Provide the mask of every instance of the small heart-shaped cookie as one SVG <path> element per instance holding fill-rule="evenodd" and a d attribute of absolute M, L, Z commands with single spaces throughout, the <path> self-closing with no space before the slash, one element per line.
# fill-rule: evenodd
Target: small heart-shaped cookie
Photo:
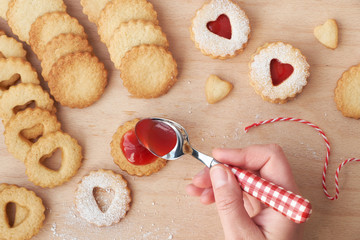
<path fill-rule="evenodd" d="M 331 49 L 336 49 L 338 45 L 338 27 L 336 21 L 333 19 L 328 19 L 323 25 L 317 26 L 314 30 L 314 34 L 320 43 L 327 47 Z"/>
<path fill-rule="evenodd" d="M 208 102 L 208 103 L 213 104 L 218 102 L 225 98 L 230 92 L 232 90 L 233 86 L 232 84 L 226 81 L 221 79 L 215 75 L 210 75 L 206 82 L 205 88 L 206 98 Z"/>
<path fill-rule="evenodd" d="M 231 0 L 212 0 L 197 11 L 195 16 L 192 21 L 192 25 L 190 29 L 191 33 L 191 37 L 197 48 L 199 48 L 204 55 L 212 57 L 212 58 L 225 59 L 233 57 L 240 53 L 245 47 L 248 41 L 250 33 L 250 25 L 249 20 L 244 11 L 236 3 Z"/>

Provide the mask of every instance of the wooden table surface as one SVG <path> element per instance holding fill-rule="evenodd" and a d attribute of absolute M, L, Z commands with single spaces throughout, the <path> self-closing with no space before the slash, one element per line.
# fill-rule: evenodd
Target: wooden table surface
<path fill-rule="evenodd" d="M 330 193 L 334 193 L 334 173 L 339 163 L 350 157 L 359 157 L 360 121 L 344 117 L 337 109 L 333 99 L 335 86 L 342 73 L 350 67 L 360 62 L 360 0 L 316 0 L 284 0 L 272 1 L 258 0 L 238 1 L 249 17 L 252 29 L 250 41 L 244 52 L 231 60 L 214 60 L 201 54 L 190 39 L 189 28 L 193 16 L 205 1 L 183 0 L 176 1 L 160 0 L 150 0 L 158 14 L 160 24 L 169 39 L 170 48 L 179 66 L 179 80 L 168 94 L 160 98 L 148 100 L 134 98 L 129 95 L 111 61 L 106 48 L 99 40 L 96 28 L 82 12 L 80 0 L 65 0 L 69 14 L 78 18 L 85 28 L 96 54 L 104 63 L 109 73 L 109 82 L 103 97 L 93 105 L 85 109 L 71 109 L 57 105 L 57 115 L 62 124 L 62 129 L 75 137 L 83 147 L 84 159 L 79 172 L 67 184 L 51 189 L 41 189 L 27 180 L 24 165 L 7 151 L 2 133 L 0 137 L 0 181 L 26 187 L 36 192 L 43 200 L 46 207 L 46 219 L 40 233 L 33 239 L 223 239 L 223 233 L 214 205 L 206 206 L 200 204 L 197 198 L 186 196 L 185 186 L 191 182 L 192 176 L 202 169 L 203 165 L 188 156 L 170 163 L 158 173 L 148 177 L 134 177 L 122 172 L 113 162 L 110 152 L 110 141 L 118 126 L 136 117 L 160 116 L 176 120 L 187 128 L 193 146 L 207 154 L 215 147 L 241 148 L 253 144 L 277 143 L 282 146 L 290 162 L 297 182 L 303 195 L 311 201 L 313 206 L 313 215 L 305 225 L 305 239 L 360 239 L 360 207 L 359 164 L 350 164 L 343 169 L 340 175 L 340 200 L 329 201 L 324 195 L 321 184 L 321 175 L 326 152 L 324 143 L 319 134 L 310 127 L 297 123 L 276 123 L 254 129 L 245 135 L 243 127 L 258 121 L 280 116 L 302 118 L 318 124 L 327 134 L 332 144 L 332 151 L 327 180 Z M 309 61 L 311 74 L 308 84 L 296 99 L 283 105 L 272 104 L 264 101 L 255 93 L 248 80 L 248 63 L 251 56 L 259 46 L 271 41 L 285 41 L 300 49 Z M 74 191 L 82 176 L 100 168 L 111 169 L 124 175 L 132 190 L 133 205 L 124 220 L 110 227 L 100 228 L 92 226 L 80 218 L 74 207 Z M 225 100 L 214 105 L 207 104 L 204 91 L 205 81 L 210 74 L 215 74 L 233 83 L 234 89 Z M 313 28 L 329 18 L 337 19 L 340 31 L 339 46 L 334 52 L 322 46 L 313 36 Z M 28 58 L 40 73 L 39 62 L 29 48 L 25 46 L 28 51 Z M 12 35 L 7 23 L 1 19 L 0 28 Z M 4 132 L 1 124 L 0 132 Z"/>

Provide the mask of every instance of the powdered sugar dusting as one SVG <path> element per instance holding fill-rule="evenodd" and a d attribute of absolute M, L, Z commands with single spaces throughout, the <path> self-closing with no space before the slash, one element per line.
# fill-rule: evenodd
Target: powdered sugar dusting
<path fill-rule="evenodd" d="M 245 44 L 247 43 L 250 31 L 250 27 L 249 20 L 243 10 L 235 3 L 229 0 L 214 0 L 203 6 L 197 13 L 193 21 L 192 29 L 193 35 L 195 41 L 201 49 L 211 55 L 224 57 L 228 55 L 234 55 L 236 51 L 242 49 Z M 230 21 L 232 30 L 232 36 L 230 40 L 219 36 L 211 32 L 207 29 L 207 22 L 216 20 L 221 14 L 227 15 Z"/>
<path fill-rule="evenodd" d="M 76 207 L 80 214 L 80 216 L 90 222 L 95 224 L 99 226 L 109 226 L 112 224 L 120 221 L 120 219 L 124 217 L 129 208 L 129 204 L 131 200 L 130 196 L 130 192 L 127 187 L 127 182 L 120 176 L 122 175 L 117 175 L 110 171 L 100 170 L 96 172 L 91 172 L 89 175 L 84 177 L 79 185 L 75 195 L 75 199 Z M 95 199 L 93 193 L 93 189 L 96 187 L 106 189 L 112 189 L 114 192 L 114 197 L 109 207 L 106 212 L 102 212 L 97 203 Z"/>
<path fill-rule="evenodd" d="M 254 87 L 256 91 L 260 94 L 273 100 L 278 99 L 285 99 L 289 97 L 294 97 L 297 93 L 301 92 L 303 88 L 307 83 L 307 79 L 310 75 L 309 70 L 309 65 L 304 57 L 299 50 L 293 47 L 289 44 L 285 44 L 281 42 L 276 42 L 263 47 L 258 54 L 253 57 L 253 61 L 250 65 L 251 71 L 250 70 L 251 83 Z M 278 86 L 273 86 L 270 71 L 270 63 L 272 59 L 277 59 L 281 62 L 293 65 L 294 71 L 291 76 Z"/>

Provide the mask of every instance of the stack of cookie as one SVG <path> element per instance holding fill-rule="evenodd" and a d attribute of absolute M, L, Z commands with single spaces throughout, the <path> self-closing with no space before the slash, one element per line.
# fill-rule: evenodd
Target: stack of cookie
<path fill-rule="evenodd" d="M 121 75 L 124 85 L 133 96 L 141 98 L 151 98 L 158 97 L 166 93 L 176 81 L 177 73 L 177 64 L 168 49 L 169 44 L 167 40 L 166 36 L 158 25 L 157 13 L 151 4 L 145 0 L 104 0 L 100 1 L 88 0 L 80 0 L 83 7 L 83 12 L 88 15 L 89 19 L 97 24 L 98 28 L 98 32 L 102 40 L 107 46 L 109 50 L 111 59 L 114 63 L 115 67 L 121 71 Z"/>
<path fill-rule="evenodd" d="M 0 55 L 3 56 L 0 60 L 0 116 L 5 127 L 4 135 L 6 144 L 10 153 L 26 164 L 26 173 L 31 181 L 35 184 L 42 187 L 55 187 L 69 180 L 77 171 L 81 164 L 82 156 L 81 151 L 81 147 L 76 140 L 60 130 L 61 125 L 58 121 L 55 114 L 56 110 L 54 103 L 47 92 L 43 90 L 39 83 L 38 77 L 35 70 L 25 58 L 26 53 L 19 42 L 4 35 L 0 35 L 0 41 L 11 43 L 10 45 L 0 45 Z M 59 170 L 55 171 L 45 167 L 40 163 L 46 158 L 58 149 L 62 149 L 63 157 L 61 166 Z M 16 86 L 15 84 L 20 81 Z"/>
<path fill-rule="evenodd" d="M 76 19 L 66 13 L 66 7 L 62 0 L 10 0 L 8 4 L 0 4 L 0 13 L 6 12 L 6 18 L 13 32 L 23 41 L 27 42 L 42 62 L 43 72 L 43 77 L 48 83 L 51 93 L 58 102 L 63 105 L 74 108 L 83 108 L 91 105 L 100 98 L 103 93 L 107 83 L 107 73 L 104 66 L 92 52 L 92 48 L 87 41 L 87 36 L 83 28 Z"/>

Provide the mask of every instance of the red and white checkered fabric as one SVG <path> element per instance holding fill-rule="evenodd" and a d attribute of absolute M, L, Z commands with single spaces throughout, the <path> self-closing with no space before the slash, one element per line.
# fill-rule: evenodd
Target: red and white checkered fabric
<path fill-rule="evenodd" d="M 239 169 L 234 167 L 228 166 L 234 174 L 238 179 L 240 185 L 243 190 L 256 198 L 268 206 L 271 207 L 293 221 L 297 223 L 302 223 L 306 221 L 311 215 L 312 209 L 310 202 L 302 197 L 284 189 L 254 174 L 244 170 Z"/>

